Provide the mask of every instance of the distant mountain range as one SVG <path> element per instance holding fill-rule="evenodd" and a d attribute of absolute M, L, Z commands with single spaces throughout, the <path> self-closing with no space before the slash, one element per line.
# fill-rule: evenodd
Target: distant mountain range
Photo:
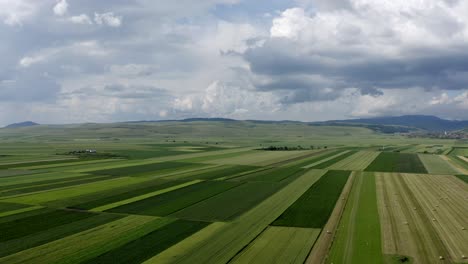
<path fill-rule="evenodd" d="M 26 122 L 14 123 L 6 126 L 5 128 L 16 128 L 27 127 L 36 126 L 40 124 L 30 121 L 24 121 Z"/>
<path fill-rule="evenodd" d="M 285 120 L 281 121 L 255 120 L 244 120 L 244 122 L 263 123 L 305 123 L 311 125 L 324 125 L 347 126 L 361 126 L 385 133 L 406 132 L 417 130 L 423 130 L 436 132 L 445 131 L 451 131 L 468 129 L 468 120 L 463 121 L 447 120 L 433 116 L 421 115 L 406 115 L 402 116 L 382 117 L 342 120 L 333 120 L 317 122 L 305 122 Z M 177 120 L 142 121 L 123 122 L 126 123 L 139 123 L 162 122 L 238 122 L 239 120 L 224 118 L 187 118 L 189 119 Z M 5 128 L 17 128 L 35 126 L 39 124 L 29 121 L 17 123 L 6 126 Z"/>
<path fill-rule="evenodd" d="M 381 117 L 362 119 L 338 120 L 333 120 L 317 123 L 326 124 L 338 123 L 349 124 L 361 124 L 382 125 L 399 126 L 415 128 L 421 129 L 429 131 L 450 131 L 459 130 L 463 129 L 468 128 L 468 120 L 463 121 L 447 120 L 439 118 L 434 116 L 420 115 L 404 115 L 406 116 L 386 117 Z"/>

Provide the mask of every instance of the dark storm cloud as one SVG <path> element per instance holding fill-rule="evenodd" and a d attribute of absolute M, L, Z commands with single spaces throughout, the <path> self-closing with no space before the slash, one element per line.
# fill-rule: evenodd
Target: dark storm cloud
<path fill-rule="evenodd" d="M 464 73 L 468 72 L 468 50 L 460 48 L 449 50 L 431 49 L 410 51 L 407 56 L 396 58 L 385 56 L 378 57 L 364 53 L 352 51 L 348 53 L 341 51 L 335 53 L 331 50 L 302 53 L 298 51 L 302 49 L 294 42 L 287 39 L 270 39 L 261 47 L 251 48 L 244 54 L 244 58 L 249 62 L 252 73 L 261 76 L 266 76 L 277 81 L 266 84 L 256 84 L 257 89 L 262 91 L 273 90 L 302 90 L 306 89 L 317 90 L 327 88 L 336 90 L 348 88 L 361 88 L 361 94 L 381 95 L 383 93 L 377 89 L 387 89 L 421 87 L 428 89 L 437 89 L 459 90 L 468 88 Z M 307 76 L 322 76 L 329 81 L 324 83 L 311 82 Z"/>

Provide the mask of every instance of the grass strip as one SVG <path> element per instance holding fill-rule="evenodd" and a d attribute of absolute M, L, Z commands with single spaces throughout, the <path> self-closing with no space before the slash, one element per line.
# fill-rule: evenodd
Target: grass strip
<path fill-rule="evenodd" d="M 6 241 L 19 238 L 24 236 L 40 232 L 54 227 L 72 222 L 81 220 L 95 215 L 96 214 L 61 210 L 56 210 L 51 212 L 47 212 L 43 214 L 34 215 L 29 217 L 18 219 L 0 224 L 0 232 L 2 235 L 0 238 L 0 242 Z"/>
<path fill-rule="evenodd" d="M 24 236 L 20 238 L 0 243 L 0 258 L 14 253 L 41 245 L 77 233 L 90 229 L 109 222 L 114 221 L 123 217 L 122 215 L 106 214 L 99 214 L 82 220 L 69 223 L 37 233 Z"/>
<path fill-rule="evenodd" d="M 376 200 L 376 193 L 375 176 L 371 173 L 367 173 L 357 172 L 351 195 L 345 209 L 338 231 L 326 263 L 368 263 L 370 259 L 375 264 L 383 263 L 383 259 L 381 241 L 381 234 L 378 210 Z"/>
<path fill-rule="evenodd" d="M 87 172 L 96 175 L 101 175 L 124 176 L 139 176 L 152 175 L 162 173 L 166 173 L 169 171 L 175 170 L 183 168 L 205 166 L 207 166 L 203 164 L 191 163 L 178 162 L 171 161 L 167 162 L 164 162 L 133 166 L 123 167 L 93 171 Z"/>
<path fill-rule="evenodd" d="M 108 204 L 91 209 L 94 211 L 103 211 L 111 209 L 120 206 L 136 202 L 145 199 L 158 195 L 173 191 L 182 188 L 195 184 L 202 182 L 202 180 L 195 180 L 193 181 L 184 183 L 160 190 L 159 190 L 141 195 L 127 199 L 109 204 Z"/>
<path fill-rule="evenodd" d="M 85 262 L 89 264 L 96 263 L 140 263 L 150 258 L 205 227 L 210 223 L 181 220 L 177 220 L 133 241 L 90 260 Z"/>
<path fill-rule="evenodd" d="M 357 152 L 358 151 L 350 151 L 343 153 L 343 154 L 333 158 L 320 163 L 310 168 L 317 169 L 325 169 L 334 164 L 346 158 L 351 156 Z"/>
<path fill-rule="evenodd" d="M 231 263 L 237 264 L 248 263 L 280 263 L 303 264 L 309 252 L 320 233 L 320 229 L 286 227 L 285 227 L 268 227 L 264 232 L 247 247 L 235 257 Z"/>
<path fill-rule="evenodd" d="M 131 203 L 116 207 L 109 210 L 109 212 L 124 213 L 148 215 L 161 216 L 165 216 L 180 210 L 201 201 L 240 185 L 242 183 L 234 182 L 209 181 L 207 182 L 202 182 L 179 189 L 174 191 L 151 197 Z"/>
<path fill-rule="evenodd" d="M 199 203 L 193 205 L 173 214 L 173 216 L 181 218 L 208 221 L 226 221 L 231 220 L 252 208 L 284 186 L 285 184 L 257 182 L 248 182 L 205 200 Z"/>

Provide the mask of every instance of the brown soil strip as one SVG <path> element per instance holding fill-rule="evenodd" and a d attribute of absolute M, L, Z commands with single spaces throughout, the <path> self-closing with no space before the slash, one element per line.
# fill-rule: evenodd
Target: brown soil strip
<path fill-rule="evenodd" d="M 355 176 L 355 172 L 353 172 L 349 178 L 346 184 L 343 189 L 342 193 L 327 223 L 324 227 L 305 263 L 310 264 L 317 264 L 324 263 L 332 244 L 333 240 L 335 237 L 336 231 L 348 200 L 348 198 L 352 188 Z M 330 233 L 326 232 L 329 231 Z"/>

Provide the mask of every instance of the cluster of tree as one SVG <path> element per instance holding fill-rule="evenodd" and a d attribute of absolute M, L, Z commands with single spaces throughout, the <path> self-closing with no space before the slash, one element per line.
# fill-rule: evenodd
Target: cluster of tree
<path fill-rule="evenodd" d="M 320 149 L 323 147 L 319 146 L 315 147 L 317 146 L 304 147 L 300 145 L 296 146 L 274 146 L 264 147 L 259 150 L 272 151 L 291 151 L 298 150 L 315 149 Z M 327 146 L 323 146 L 324 149 L 327 149 Z"/>

